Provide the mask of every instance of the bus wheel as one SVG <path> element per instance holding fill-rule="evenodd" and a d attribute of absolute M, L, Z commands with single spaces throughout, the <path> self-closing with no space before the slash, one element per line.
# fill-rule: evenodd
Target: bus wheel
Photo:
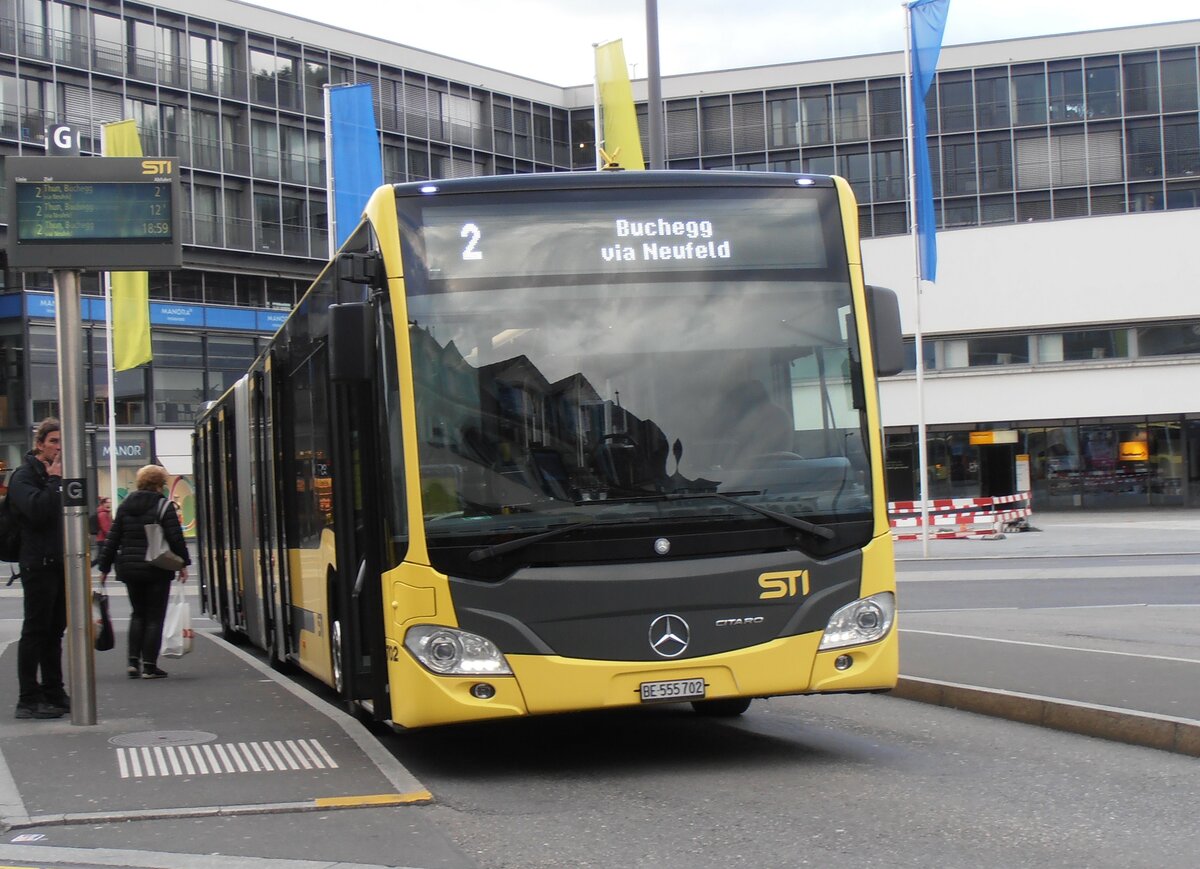
<path fill-rule="evenodd" d="M 732 698 L 727 699 L 696 701 L 691 704 L 696 713 L 707 717 L 736 717 L 747 711 L 751 704 L 751 698 Z"/>
<path fill-rule="evenodd" d="M 332 622 L 330 642 L 331 646 L 331 658 L 333 682 L 333 686 L 340 698 L 344 688 L 344 678 L 342 644 L 342 635 L 340 620 L 335 618 Z"/>

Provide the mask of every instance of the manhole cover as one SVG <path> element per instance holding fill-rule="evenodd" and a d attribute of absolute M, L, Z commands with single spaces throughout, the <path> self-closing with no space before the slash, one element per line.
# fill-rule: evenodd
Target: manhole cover
<path fill-rule="evenodd" d="M 121 735 L 113 737 L 108 740 L 111 745 L 123 747 L 145 747 L 174 745 L 175 746 L 203 744 L 217 739 L 217 734 L 201 731 L 148 731 Z"/>

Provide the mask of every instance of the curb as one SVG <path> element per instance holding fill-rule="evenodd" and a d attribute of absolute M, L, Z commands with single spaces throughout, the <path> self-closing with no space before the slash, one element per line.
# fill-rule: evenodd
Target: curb
<path fill-rule="evenodd" d="M 1177 718 L 1039 696 L 919 678 L 901 677 L 891 696 L 1119 742 L 1200 757 L 1200 721 Z"/>
<path fill-rule="evenodd" d="M 239 805 L 187 807 L 183 808 L 38 815 L 5 819 L 5 830 L 9 830 L 81 824 L 118 823 L 133 821 L 243 816 L 338 810 L 358 808 L 394 806 L 432 803 L 433 797 L 427 790 L 406 794 L 391 794 L 357 797 L 319 798 L 294 802 Z"/>

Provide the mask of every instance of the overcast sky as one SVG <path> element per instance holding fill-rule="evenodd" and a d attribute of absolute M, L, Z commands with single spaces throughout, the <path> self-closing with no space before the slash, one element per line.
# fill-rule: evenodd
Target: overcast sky
<path fill-rule="evenodd" d="M 557 85 L 585 85 L 593 79 L 592 45 L 621 37 L 634 78 L 646 74 L 645 0 L 251 0 L 256 4 Z M 903 50 L 904 14 L 900 0 L 658 0 L 660 71 L 665 75 Z M 945 45 L 1200 18 L 1198 0 L 950 0 Z"/>

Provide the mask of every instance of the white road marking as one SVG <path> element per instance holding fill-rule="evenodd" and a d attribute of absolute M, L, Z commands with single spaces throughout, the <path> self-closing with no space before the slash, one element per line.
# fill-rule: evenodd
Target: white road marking
<path fill-rule="evenodd" d="M 174 777 L 241 772 L 266 772 L 339 768 L 337 764 L 317 739 L 303 739 L 268 742 L 232 743 L 199 746 L 195 745 L 116 748 L 116 755 L 119 774 L 122 779 L 149 777 Z"/>
<path fill-rule="evenodd" d="M 1200 664 L 1200 659 L 1192 659 L 1088 648 L 1055 644 L 1051 644 L 945 632 L 908 629 L 901 628 L 901 633 L 921 634 L 974 640 L 1051 649 L 1101 654 L 1195 664 Z"/>

